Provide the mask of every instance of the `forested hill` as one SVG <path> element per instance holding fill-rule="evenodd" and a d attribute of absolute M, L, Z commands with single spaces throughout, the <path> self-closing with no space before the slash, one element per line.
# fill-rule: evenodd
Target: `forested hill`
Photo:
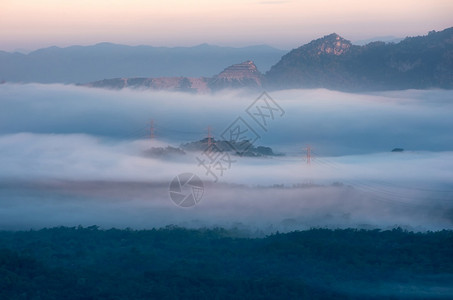
<path fill-rule="evenodd" d="M 356 91 L 365 90 L 391 90 L 441 88 L 453 89 L 453 27 L 438 32 L 432 31 L 426 36 L 409 37 L 397 43 L 373 42 L 363 46 L 354 45 L 349 41 L 334 33 L 313 41 L 289 52 L 265 74 L 265 85 L 270 88 L 278 89 L 299 88 L 324 88 L 338 90 Z"/>

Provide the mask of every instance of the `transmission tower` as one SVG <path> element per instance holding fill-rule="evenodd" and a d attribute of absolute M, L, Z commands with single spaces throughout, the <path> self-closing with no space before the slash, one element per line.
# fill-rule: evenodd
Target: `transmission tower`
<path fill-rule="evenodd" d="M 208 151 L 211 151 L 212 143 L 213 145 L 212 140 L 211 128 L 209 125 L 207 129 L 208 130 L 207 139 Z"/>
<path fill-rule="evenodd" d="M 154 121 L 152 118 L 150 125 L 150 138 L 151 140 L 155 138 L 155 134 L 154 133 L 155 129 L 154 125 Z"/>

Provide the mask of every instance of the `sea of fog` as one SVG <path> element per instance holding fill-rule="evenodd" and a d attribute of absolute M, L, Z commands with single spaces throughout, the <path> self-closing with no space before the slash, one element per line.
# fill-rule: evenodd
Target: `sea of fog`
<path fill-rule="evenodd" d="M 261 233 L 321 227 L 334 228 L 392 228 L 398 226 L 412 230 L 453 229 L 453 91 L 437 90 L 413 90 L 354 94 L 323 90 L 294 90 L 269 92 L 266 102 L 261 101 L 260 92 L 232 91 L 204 95 L 140 90 L 114 91 L 81 87 L 70 85 L 0 84 L 0 229 L 24 229 L 57 226 L 98 225 L 104 228 L 151 228 L 172 224 L 195 228 L 207 226 L 235 227 Z M 232 157 L 223 163 L 224 169 L 215 177 L 199 162 L 204 153 L 189 152 L 185 155 L 163 158 L 150 157 L 144 153 L 152 147 L 178 146 L 182 143 L 204 139 L 209 131 L 216 140 L 240 127 L 254 138 L 254 146 L 268 146 L 281 155 L 270 157 Z M 181 173 L 196 174 L 203 182 L 201 201 L 193 207 L 180 208 L 169 197 L 170 182 Z M 404 152 L 391 152 L 395 148 L 403 148 Z M 307 147 L 311 150 L 308 164 Z"/>

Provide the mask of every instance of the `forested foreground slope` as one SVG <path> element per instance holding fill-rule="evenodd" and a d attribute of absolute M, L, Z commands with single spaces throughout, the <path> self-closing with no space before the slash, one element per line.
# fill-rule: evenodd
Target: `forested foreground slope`
<path fill-rule="evenodd" d="M 128 230 L 101 230 L 94 226 L 86 228 L 55 228 L 36 231 L 0 232 L 0 299 L 180 299 L 184 298 L 211 299 L 415 299 L 446 299 L 453 296 L 452 282 L 453 276 L 453 231 L 414 233 L 396 229 L 390 231 L 344 230 L 313 229 L 306 231 L 276 234 L 262 238 L 252 238 L 236 230 L 210 229 L 192 230 L 174 227 L 142 231 Z"/>

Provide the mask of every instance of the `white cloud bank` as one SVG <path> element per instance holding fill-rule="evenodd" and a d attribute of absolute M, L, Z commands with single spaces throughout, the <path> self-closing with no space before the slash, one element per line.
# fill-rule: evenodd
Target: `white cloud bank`
<path fill-rule="evenodd" d="M 178 160 L 158 160 L 143 156 L 143 152 L 154 143 L 159 145 L 203 138 L 206 126 L 211 125 L 217 135 L 238 116 L 248 117 L 243 110 L 258 96 L 239 92 L 227 92 L 215 95 L 191 95 L 175 93 L 124 90 L 117 92 L 58 85 L 0 85 L 0 228 L 23 228 L 64 225 L 92 225 L 144 228 L 174 224 L 189 226 L 244 226 L 264 231 L 302 229 L 314 226 L 345 227 L 380 227 L 403 226 L 418 230 L 453 228 L 453 142 L 451 138 L 453 104 L 451 91 L 411 91 L 378 93 L 365 95 L 316 90 L 297 90 L 276 92 L 271 95 L 286 112 L 283 117 L 272 122 L 267 132 L 256 128 L 261 137 L 256 144 L 270 145 L 277 151 L 287 152 L 287 156 L 270 158 L 237 158 L 217 184 L 212 184 L 191 153 Z M 181 209 L 172 203 L 168 195 L 168 184 L 174 176 L 184 172 L 191 172 L 199 175 L 206 184 L 205 194 L 200 204 L 192 209 Z M 150 118 L 156 121 L 156 133 L 163 141 L 144 139 Z M 314 159 L 309 167 L 304 160 L 302 148 L 308 143 L 314 146 Z M 409 150 L 402 153 L 390 153 L 395 146 Z M 281 183 L 286 187 L 261 188 Z M 318 186 L 309 188 L 300 184 L 313 183 Z M 330 186 L 338 181 L 344 186 Z"/>

